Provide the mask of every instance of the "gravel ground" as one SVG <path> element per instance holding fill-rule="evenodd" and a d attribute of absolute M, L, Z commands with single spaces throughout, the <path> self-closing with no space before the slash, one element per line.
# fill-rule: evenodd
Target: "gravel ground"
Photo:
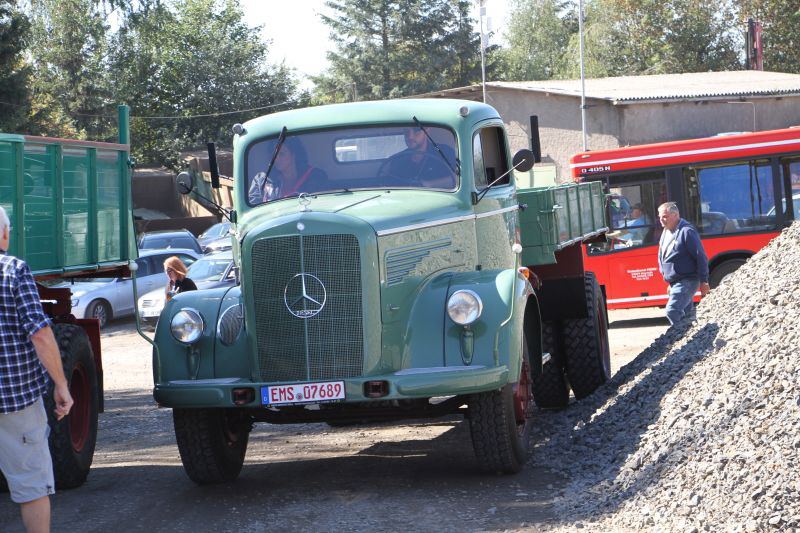
<path fill-rule="evenodd" d="M 796 223 L 721 284 L 698 307 L 698 322 L 684 329 L 671 328 L 595 394 L 561 412 L 539 418 L 534 457 L 553 457 L 552 469 L 570 480 L 554 503 L 554 514 L 569 518 L 552 531 L 571 531 L 584 527 L 591 531 L 748 531 L 800 531 L 800 477 L 797 464 L 800 447 L 800 398 L 798 345 L 800 341 L 800 223 Z"/>

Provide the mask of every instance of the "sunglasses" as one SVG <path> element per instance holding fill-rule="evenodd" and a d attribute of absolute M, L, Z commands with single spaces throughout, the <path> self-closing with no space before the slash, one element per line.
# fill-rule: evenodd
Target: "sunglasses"
<path fill-rule="evenodd" d="M 170 267 L 169 267 L 165 269 L 165 272 L 169 274 L 170 273 L 177 273 L 177 271 Z"/>

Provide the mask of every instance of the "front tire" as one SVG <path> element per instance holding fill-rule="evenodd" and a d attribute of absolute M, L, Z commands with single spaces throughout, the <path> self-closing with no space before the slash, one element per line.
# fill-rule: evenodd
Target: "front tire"
<path fill-rule="evenodd" d="M 471 395 L 469 402 L 470 427 L 475 454 L 482 469 L 490 472 L 503 473 L 515 473 L 520 471 L 528 460 L 530 434 L 532 426 L 531 418 L 533 399 L 531 388 L 531 371 L 527 344 L 523 337 L 523 354 L 518 382 L 505 385 L 502 389 Z"/>
<path fill-rule="evenodd" d="M 610 378 L 610 358 L 605 301 L 594 274 L 586 271 L 584 278 L 585 301 L 588 318 L 562 320 L 562 337 L 564 346 L 565 364 L 567 378 L 576 398 L 581 399 L 591 394 Z"/>
<path fill-rule="evenodd" d="M 183 466 L 189 478 L 197 484 L 213 484 L 236 480 L 243 465 L 252 424 L 250 417 L 235 409 L 186 409 L 174 408 L 173 419 L 176 438 Z"/>
<path fill-rule="evenodd" d="M 721 263 L 716 267 L 714 268 L 709 277 L 709 285 L 711 289 L 716 288 L 726 277 L 734 272 L 743 265 L 745 264 L 746 260 L 742 259 L 731 259 Z"/>
<path fill-rule="evenodd" d="M 53 331 L 60 350 L 63 368 L 74 403 L 70 413 L 59 421 L 55 417 L 54 386 L 51 380 L 45 399 L 45 403 L 50 429 L 49 443 L 54 469 L 55 482 L 58 489 L 66 489 L 78 487 L 85 482 L 91 466 L 96 443 L 99 406 L 99 382 L 93 354 L 88 337 L 83 329 L 73 324 L 54 324 Z"/>

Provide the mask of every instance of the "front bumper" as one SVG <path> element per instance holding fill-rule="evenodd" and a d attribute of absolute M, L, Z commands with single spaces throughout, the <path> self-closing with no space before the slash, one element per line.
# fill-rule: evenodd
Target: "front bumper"
<path fill-rule="evenodd" d="M 497 389 L 507 384 L 509 374 L 507 366 L 490 367 L 476 366 L 467 367 L 443 367 L 406 369 L 390 374 L 344 379 L 346 399 L 336 402 L 340 404 L 357 403 L 373 400 L 397 400 L 471 394 Z M 266 383 L 237 378 L 219 378 L 215 379 L 181 380 L 155 384 L 154 398 L 162 406 L 168 407 L 189 408 L 260 407 L 260 387 L 279 383 Z M 389 386 L 387 395 L 379 398 L 368 398 L 364 392 L 364 383 L 385 380 Z M 254 389 L 255 400 L 248 404 L 238 405 L 233 402 L 233 390 L 248 388 Z"/>

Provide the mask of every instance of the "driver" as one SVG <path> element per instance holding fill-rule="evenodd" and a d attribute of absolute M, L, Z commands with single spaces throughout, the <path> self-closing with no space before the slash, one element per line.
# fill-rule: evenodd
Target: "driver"
<path fill-rule="evenodd" d="M 386 163 L 385 175 L 402 180 L 402 185 L 413 185 L 418 183 L 425 187 L 445 189 L 455 189 L 455 176 L 454 171 L 456 158 L 453 149 L 446 145 L 438 145 L 443 153 L 439 153 L 424 131 L 417 127 L 409 127 L 404 129 L 404 138 L 407 148 L 391 156 Z"/>

